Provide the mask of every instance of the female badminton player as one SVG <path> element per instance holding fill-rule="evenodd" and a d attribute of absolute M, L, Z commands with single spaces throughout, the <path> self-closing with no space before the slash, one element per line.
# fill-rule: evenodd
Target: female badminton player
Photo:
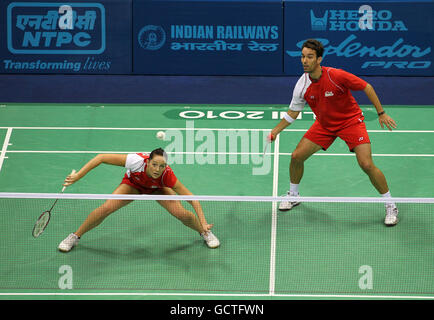
<path fill-rule="evenodd" d="M 136 154 L 99 154 L 85 165 L 76 173 L 68 175 L 64 182 L 64 186 L 68 186 L 76 182 L 82 178 L 91 170 L 103 163 L 125 167 L 127 171 L 119 186 L 114 190 L 113 194 L 151 194 L 172 195 L 176 194 L 183 195 L 193 195 L 177 178 L 171 168 L 167 164 L 167 156 L 163 149 L 159 148 L 154 150 L 149 154 L 138 153 Z M 188 201 L 192 206 L 196 212 L 197 216 L 183 207 L 180 201 L 168 200 L 157 200 L 158 203 L 176 218 L 180 220 L 183 224 L 199 233 L 205 241 L 209 248 L 217 248 L 220 244 L 218 238 L 211 232 L 212 224 L 208 224 L 199 201 Z M 75 232 L 70 234 L 59 244 L 58 249 L 63 252 L 69 252 L 73 247 L 77 245 L 81 237 L 87 232 L 96 227 L 106 218 L 112 213 L 133 201 L 131 200 L 125 200 L 109 199 L 98 208 L 91 212 L 82 224 Z"/>

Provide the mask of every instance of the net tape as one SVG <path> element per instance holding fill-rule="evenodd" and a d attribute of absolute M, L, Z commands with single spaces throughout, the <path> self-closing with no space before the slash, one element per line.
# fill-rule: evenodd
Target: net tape
<path fill-rule="evenodd" d="M 93 200 L 156 200 L 203 201 L 220 201 L 251 202 L 273 202 L 290 201 L 305 202 L 358 203 L 388 203 L 392 202 L 399 203 L 434 203 L 434 198 L 414 198 L 394 197 L 390 198 L 376 197 L 305 197 L 301 196 L 297 197 L 283 196 L 276 197 L 274 196 L 226 196 L 204 195 L 193 195 L 189 196 L 181 195 L 144 195 L 122 194 L 83 194 L 73 193 L 69 194 L 61 193 L 14 193 L 0 192 L 0 198 L 13 199 L 62 199 Z"/>

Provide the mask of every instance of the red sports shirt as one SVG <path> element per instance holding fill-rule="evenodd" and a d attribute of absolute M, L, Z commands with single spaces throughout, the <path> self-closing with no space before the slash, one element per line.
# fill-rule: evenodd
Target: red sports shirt
<path fill-rule="evenodd" d="M 295 111 L 301 111 L 307 102 L 316 116 L 316 120 L 325 128 L 331 131 L 335 131 L 349 126 L 353 124 L 362 122 L 364 118 L 361 109 L 349 90 L 357 91 L 362 90 L 366 87 L 367 82 L 354 75 L 343 70 L 329 67 L 322 67 L 322 74 L 320 79 L 316 80 L 311 79 L 308 73 L 304 73 L 299 79 L 293 91 L 293 97 L 289 109 Z"/>
<path fill-rule="evenodd" d="M 149 154 L 137 153 L 135 154 L 128 154 L 125 166 L 128 170 L 124 178 L 124 182 L 128 179 L 128 184 L 132 183 L 134 187 L 138 187 L 138 189 L 146 193 L 151 193 L 156 189 L 166 187 L 173 188 L 177 180 L 177 178 L 171 168 L 167 165 L 163 173 L 159 178 L 155 179 L 149 177 L 146 173 L 146 168 L 147 164 L 145 160 L 149 159 Z"/>

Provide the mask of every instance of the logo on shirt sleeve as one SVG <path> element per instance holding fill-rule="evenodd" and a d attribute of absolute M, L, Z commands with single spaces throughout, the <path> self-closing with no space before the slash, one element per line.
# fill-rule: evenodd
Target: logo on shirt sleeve
<path fill-rule="evenodd" d="M 325 97 L 329 97 L 334 96 L 333 92 L 329 91 L 326 91 L 325 93 Z"/>

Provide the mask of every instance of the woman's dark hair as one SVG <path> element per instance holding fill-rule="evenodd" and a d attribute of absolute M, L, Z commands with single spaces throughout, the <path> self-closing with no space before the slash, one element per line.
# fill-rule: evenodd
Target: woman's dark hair
<path fill-rule="evenodd" d="M 322 57 L 324 50 L 324 48 L 321 42 L 315 39 L 309 39 L 305 41 L 302 46 L 302 49 L 306 47 L 311 49 L 315 51 L 318 59 L 319 56 L 320 57 Z"/>
<path fill-rule="evenodd" d="M 150 153 L 150 155 L 149 159 L 151 160 L 156 155 L 163 156 L 166 161 L 167 161 L 167 155 L 165 151 L 161 148 L 158 148 L 154 150 Z"/>

